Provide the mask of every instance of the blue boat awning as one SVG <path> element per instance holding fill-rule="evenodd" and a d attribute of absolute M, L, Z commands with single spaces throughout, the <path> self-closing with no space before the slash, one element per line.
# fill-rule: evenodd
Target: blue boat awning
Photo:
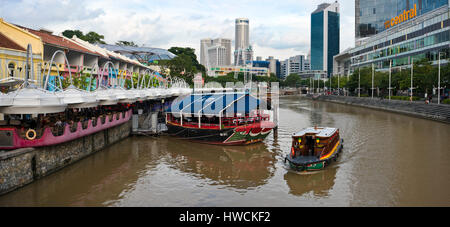
<path fill-rule="evenodd" d="M 194 94 L 182 97 L 176 99 L 168 109 L 166 113 L 171 113 L 175 116 L 182 114 L 185 116 L 226 116 L 245 115 L 250 113 L 250 112 L 259 108 L 261 101 L 247 93 L 221 93 L 219 94 Z"/>

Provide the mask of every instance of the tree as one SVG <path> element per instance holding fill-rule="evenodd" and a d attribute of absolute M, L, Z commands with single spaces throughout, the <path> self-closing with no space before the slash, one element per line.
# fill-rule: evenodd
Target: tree
<path fill-rule="evenodd" d="M 137 47 L 139 46 L 132 41 L 119 41 L 115 43 L 117 44 L 115 45 L 122 46 L 126 46 Z"/>
<path fill-rule="evenodd" d="M 85 38 L 84 37 L 83 32 L 79 30 L 66 30 L 62 33 L 63 35 L 64 36 L 68 38 L 73 38 L 74 35 L 81 39 Z"/>
<path fill-rule="evenodd" d="M 289 75 L 288 75 L 283 83 L 283 86 L 290 87 L 297 87 L 301 85 L 301 77 L 297 74 L 291 74 Z"/>
<path fill-rule="evenodd" d="M 94 32 L 90 31 L 92 32 L 87 33 L 85 36 L 85 41 L 86 41 L 92 44 L 97 44 L 95 43 L 103 44 L 107 44 L 103 41 L 104 37 L 103 35 L 99 35 L 98 33 Z"/>
<path fill-rule="evenodd" d="M 193 78 L 195 74 L 200 72 L 205 74 L 206 68 L 199 63 L 195 54 L 195 49 L 191 48 L 175 47 L 171 47 L 168 51 L 176 55 L 173 59 L 165 61 L 161 61 L 159 65 L 165 68 L 169 68 L 172 76 L 176 76 L 181 78 L 190 84 L 193 84 Z"/>
<path fill-rule="evenodd" d="M 103 41 L 104 37 L 104 36 L 92 31 L 84 35 L 82 31 L 78 30 L 66 30 L 62 33 L 64 37 L 71 38 L 75 35 L 82 40 L 86 41 L 92 44 L 100 43 L 101 44 L 107 44 Z"/>

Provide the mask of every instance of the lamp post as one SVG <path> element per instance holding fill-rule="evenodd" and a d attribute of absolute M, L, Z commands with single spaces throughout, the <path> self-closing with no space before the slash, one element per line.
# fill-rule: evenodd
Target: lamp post
<path fill-rule="evenodd" d="M 413 57 L 411 57 L 411 94 L 410 99 L 411 103 L 413 99 L 413 76 L 414 68 L 413 61 Z"/>
<path fill-rule="evenodd" d="M 330 75 L 330 82 L 329 93 L 331 96 L 332 88 L 332 75 Z"/>
<path fill-rule="evenodd" d="M 311 90 L 312 86 L 311 81 L 311 77 L 309 81 L 310 87 L 309 85 L 308 93 L 311 94 Z"/>
<path fill-rule="evenodd" d="M 372 62 L 372 89 L 371 87 L 372 93 L 372 100 L 374 97 L 374 65 Z"/>
<path fill-rule="evenodd" d="M 441 87 L 440 83 L 441 65 L 441 56 L 442 52 L 439 52 L 438 63 L 438 94 L 437 92 L 438 96 L 438 104 L 440 104 L 440 91 Z"/>
<path fill-rule="evenodd" d="M 359 95 L 361 95 L 360 92 L 361 91 L 360 78 L 361 74 L 360 76 L 360 68 L 358 68 L 358 74 L 359 72 L 358 77 L 359 81 L 358 82 L 358 97 L 362 97 Z"/>
<path fill-rule="evenodd" d="M 392 91 L 391 84 L 391 78 L 392 64 L 392 60 L 390 60 L 389 75 L 389 102 L 391 99 L 391 89 Z"/>
<path fill-rule="evenodd" d="M 340 96 L 340 73 L 338 76 L 338 96 Z"/>

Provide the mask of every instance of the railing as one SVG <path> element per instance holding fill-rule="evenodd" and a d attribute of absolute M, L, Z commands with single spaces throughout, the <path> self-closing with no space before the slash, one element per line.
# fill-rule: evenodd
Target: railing
<path fill-rule="evenodd" d="M 181 126 L 191 127 L 195 127 L 199 128 L 203 127 L 207 128 L 208 127 L 233 127 L 244 126 L 258 123 L 270 120 L 270 116 L 266 116 L 246 117 L 232 117 L 222 118 L 221 122 L 217 122 L 213 123 L 209 122 L 207 123 L 203 121 L 198 122 L 196 121 L 189 121 L 181 120 L 181 118 L 176 118 L 174 117 L 170 114 L 168 114 L 167 119 L 167 121 L 173 123 L 177 124 Z"/>

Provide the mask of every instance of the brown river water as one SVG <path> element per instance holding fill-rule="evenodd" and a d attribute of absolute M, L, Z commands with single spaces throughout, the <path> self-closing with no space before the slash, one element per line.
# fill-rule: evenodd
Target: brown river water
<path fill-rule="evenodd" d="M 280 122 L 277 137 L 272 133 L 264 143 L 243 147 L 223 147 L 200 144 L 169 137 L 150 138 L 144 137 L 131 137 L 42 179 L 6 195 L 0 197 L 0 206 L 189 206 L 249 207 L 308 206 L 450 206 L 450 125 L 392 113 L 323 102 L 315 102 L 297 97 L 280 98 Z M 300 174 L 289 171 L 283 162 L 291 144 L 291 134 L 313 125 L 339 128 L 344 142 L 344 150 L 338 161 L 322 171 L 308 174 Z"/>

